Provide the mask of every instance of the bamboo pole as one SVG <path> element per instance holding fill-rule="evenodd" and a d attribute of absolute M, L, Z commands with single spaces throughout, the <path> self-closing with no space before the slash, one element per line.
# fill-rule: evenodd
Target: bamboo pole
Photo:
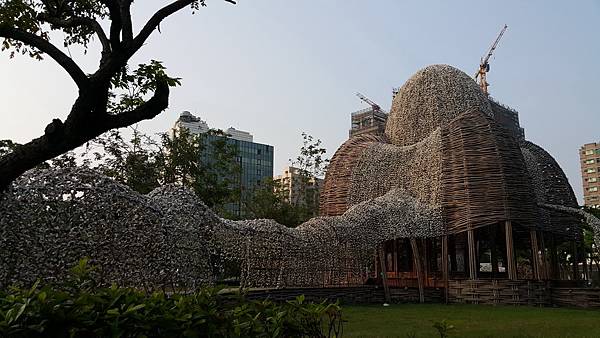
<path fill-rule="evenodd" d="M 385 263 L 385 260 L 384 243 L 383 243 L 379 246 L 378 253 L 380 263 L 380 267 L 382 279 L 382 282 L 384 290 L 384 295 L 386 303 L 391 303 L 391 298 L 389 288 L 387 281 L 387 271 Z"/>
<path fill-rule="evenodd" d="M 474 234 L 474 230 L 471 229 L 467 231 L 468 239 L 468 255 L 469 273 L 470 279 L 474 280 L 477 279 L 477 268 L 476 263 L 477 263 L 475 243 Z"/>
<path fill-rule="evenodd" d="M 545 281 L 546 280 L 550 279 L 550 267 L 548 263 L 548 258 L 546 255 L 545 237 L 543 232 L 540 231 L 538 237 L 540 246 L 542 265 L 542 277 Z"/>
<path fill-rule="evenodd" d="M 415 270 L 416 271 L 419 291 L 419 299 L 420 303 L 424 303 L 424 293 L 423 278 L 421 270 L 422 270 L 422 266 L 419 251 L 417 242 L 415 238 L 411 238 L 410 240 L 413 253 L 413 257 Z"/>
<path fill-rule="evenodd" d="M 448 263 L 448 237 L 449 236 L 445 235 L 442 238 L 442 271 L 444 286 L 444 294 L 445 302 L 448 303 L 449 299 L 449 293 L 448 286 L 449 288 Z"/>
<path fill-rule="evenodd" d="M 512 223 L 508 219 L 505 223 L 506 246 L 507 254 L 507 261 L 508 275 L 510 280 L 517 280 L 516 263 L 514 253 L 513 234 Z"/>
<path fill-rule="evenodd" d="M 533 267 L 534 271 L 534 275 L 536 280 L 540 280 L 542 279 L 542 275 L 540 269 L 541 269 L 539 249 L 536 230 L 532 228 L 531 230 L 530 228 L 530 236 L 532 256 Z"/>

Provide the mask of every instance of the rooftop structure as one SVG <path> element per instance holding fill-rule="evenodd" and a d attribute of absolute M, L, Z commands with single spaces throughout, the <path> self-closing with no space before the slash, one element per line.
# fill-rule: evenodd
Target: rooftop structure
<path fill-rule="evenodd" d="M 197 134 L 204 133 L 208 132 L 210 128 L 206 122 L 200 118 L 193 115 L 188 111 L 183 111 L 180 115 L 173 128 L 173 130 L 178 130 L 184 128 L 188 130 L 191 134 Z"/>
<path fill-rule="evenodd" d="M 600 208 L 600 142 L 596 143 L 590 143 L 582 145 L 579 151 L 581 167 L 582 181 L 583 185 L 584 203 L 585 206 L 595 208 Z"/>

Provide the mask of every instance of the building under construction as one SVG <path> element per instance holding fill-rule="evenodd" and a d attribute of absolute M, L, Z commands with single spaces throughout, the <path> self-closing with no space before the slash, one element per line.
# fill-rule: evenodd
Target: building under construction
<path fill-rule="evenodd" d="M 349 137 L 366 134 L 383 135 L 385 131 L 386 122 L 388 116 L 386 112 L 380 108 L 380 106 L 363 95 L 359 93 L 355 94 L 364 102 L 370 105 L 370 107 L 356 111 L 351 114 L 351 128 L 349 131 Z"/>

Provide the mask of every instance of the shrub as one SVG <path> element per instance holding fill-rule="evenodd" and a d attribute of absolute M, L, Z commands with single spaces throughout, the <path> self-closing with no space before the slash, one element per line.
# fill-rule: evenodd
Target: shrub
<path fill-rule="evenodd" d="M 84 260 L 74 270 L 74 278 L 70 284 L 61 286 L 40 286 L 38 282 L 28 289 L 14 287 L 0 293 L 0 336 L 21 337 L 230 337 L 312 337 L 339 336 L 342 327 L 341 310 L 337 304 L 317 303 L 305 303 L 303 295 L 292 301 L 277 303 L 268 300 L 254 301 L 246 300 L 244 296 L 221 288 L 205 288 L 189 294 L 157 292 L 149 293 L 129 288 L 122 288 L 115 285 L 108 288 L 96 286 L 93 280 L 85 277 L 91 271 Z"/>

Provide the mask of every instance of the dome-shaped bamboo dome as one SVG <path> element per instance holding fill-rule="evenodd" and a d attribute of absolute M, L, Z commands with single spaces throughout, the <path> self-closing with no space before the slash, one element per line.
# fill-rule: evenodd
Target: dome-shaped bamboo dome
<path fill-rule="evenodd" d="M 476 83 L 465 73 L 449 65 L 431 65 L 415 73 L 401 88 L 393 100 L 391 110 L 387 121 L 385 133 L 391 143 L 401 146 L 413 144 L 424 139 L 435 129 L 455 118 L 460 114 L 473 109 L 481 111 L 491 116 L 492 112 L 489 102 Z"/>

